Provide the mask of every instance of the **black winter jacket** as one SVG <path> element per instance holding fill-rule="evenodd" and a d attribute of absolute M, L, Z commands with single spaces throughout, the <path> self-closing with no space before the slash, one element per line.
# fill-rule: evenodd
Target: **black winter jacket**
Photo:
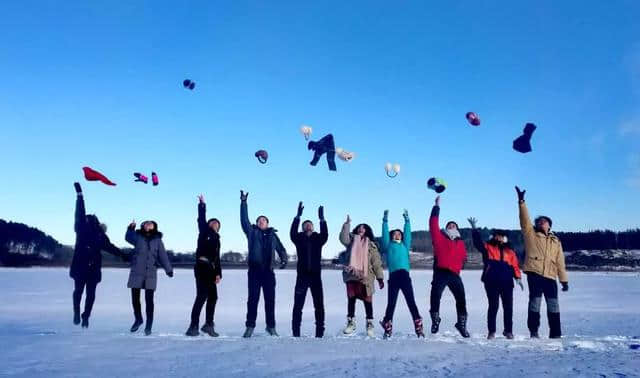
<path fill-rule="evenodd" d="M 199 233 L 196 252 L 196 264 L 204 264 L 201 266 L 210 266 L 212 270 L 213 275 L 222 277 L 222 272 L 220 260 L 220 235 L 208 226 L 206 218 L 206 206 L 203 202 L 198 205 L 198 217 L 197 221 L 198 225 Z M 201 257 L 206 258 L 208 261 L 202 261 Z"/>
<path fill-rule="evenodd" d="M 314 232 L 308 237 L 305 232 L 298 232 L 300 221 L 300 217 L 295 217 L 292 223 L 290 233 L 290 238 L 296 247 L 297 255 L 297 271 L 299 274 L 312 273 L 319 273 L 321 269 L 322 248 L 328 239 L 328 229 L 326 221 L 322 220 L 320 223 L 321 233 Z"/>

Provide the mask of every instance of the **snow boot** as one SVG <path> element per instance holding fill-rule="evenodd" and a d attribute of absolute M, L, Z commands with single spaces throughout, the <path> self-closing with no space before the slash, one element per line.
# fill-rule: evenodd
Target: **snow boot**
<path fill-rule="evenodd" d="M 458 317 L 458 321 L 455 325 L 455 327 L 464 338 L 469 338 L 470 336 L 466 328 L 467 316 L 468 315 L 459 315 Z"/>
<path fill-rule="evenodd" d="M 380 324 L 384 331 L 384 333 L 383 338 L 386 339 L 390 338 L 392 335 L 392 322 L 389 320 L 386 321 L 382 320 L 381 319 Z"/>
<path fill-rule="evenodd" d="M 198 324 L 191 323 L 188 329 L 185 334 L 186 336 L 195 337 L 200 335 L 199 331 L 198 330 Z"/>
<path fill-rule="evenodd" d="M 144 331 L 146 336 L 147 336 L 151 335 L 152 331 L 153 320 L 153 316 L 149 314 L 147 314 L 147 318 L 146 322 L 145 331 Z"/>
<path fill-rule="evenodd" d="M 73 321 L 74 325 L 80 325 L 81 323 L 81 319 L 80 315 L 79 310 L 74 310 L 74 316 Z"/>
<path fill-rule="evenodd" d="M 294 326 L 293 328 L 292 326 L 292 331 L 293 337 L 300 337 L 301 335 L 301 331 L 299 326 Z"/>
<path fill-rule="evenodd" d="M 254 331 L 254 327 L 246 327 L 246 329 L 243 335 L 243 338 L 248 338 L 252 337 L 253 331 Z"/>
<path fill-rule="evenodd" d="M 423 322 L 422 318 L 419 318 L 414 321 L 415 332 L 417 336 L 417 337 L 421 338 L 420 337 L 424 338 L 425 336 L 423 328 Z"/>
<path fill-rule="evenodd" d="M 492 332 L 488 334 L 487 338 L 488 340 L 492 340 L 495 339 L 495 334 L 496 333 Z"/>
<path fill-rule="evenodd" d="M 347 320 L 347 324 L 343 331 L 344 334 L 347 335 L 353 335 L 356 329 L 356 323 L 354 318 L 352 317 L 348 317 Z"/>
<path fill-rule="evenodd" d="M 514 337 L 513 333 L 505 331 L 503 332 L 503 336 L 507 339 L 511 340 L 515 338 Z"/>
<path fill-rule="evenodd" d="M 143 323 L 143 319 L 141 318 L 136 318 L 136 319 L 131 327 L 130 332 L 133 333 L 137 332 L 140 327 Z"/>
<path fill-rule="evenodd" d="M 531 331 L 530 334 L 530 338 L 535 339 L 539 339 L 540 337 L 539 338 L 539 333 L 536 331 Z"/>
<path fill-rule="evenodd" d="M 279 337 L 278 333 L 276 331 L 275 327 L 268 327 L 267 326 L 266 331 L 270 336 L 276 337 Z"/>
<path fill-rule="evenodd" d="M 325 329 L 324 327 L 316 327 L 315 336 L 317 338 L 323 338 Z"/>
<path fill-rule="evenodd" d="M 439 326 L 441 321 L 441 319 L 439 316 L 439 312 L 432 312 L 430 313 L 432 322 L 431 331 L 432 334 L 437 334 L 439 330 Z"/>
<path fill-rule="evenodd" d="M 371 338 L 374 338 L 375 336 L 373 319 L 367 319 L 367 336 Z"/>
<path fill-rule="evenodd" d="M 213 323 L 205 323 L 201 329 L 201 331 L 207 334 L 211 337 L 219 337 L 219 334 L 216 332 L 214 326 L 216 325 Z"/>

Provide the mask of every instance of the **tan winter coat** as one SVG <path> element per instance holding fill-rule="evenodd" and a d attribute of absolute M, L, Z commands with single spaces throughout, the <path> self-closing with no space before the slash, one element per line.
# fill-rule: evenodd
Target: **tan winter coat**
<path fill-rule="evenodd" d="M 553 280 L 559 279 L 560 282 L 568 282 L 568 276 L 565 267 L 565 259 L 561 243 L 557 236 L 551 232 L 547 235 L 541 232 L 537 232 L 531 222 L 528 210 L 524 202 L 519 202 L 519 213 L 520 223 L 526 250 L 525 262 L 522 270 L 526 272 L 532 272 Z"/>
<path fill-rule="evenodd" d="M 369 243 L 368 255 L 369 253 L 369 271 L 363 284 L 365 284 L 368 296 L 372 296 L 375 291 L 375 279 L 384 279 L 384 274 L 381 257 L 375 242 L 372 239 Z M 351 227 L 350 223 L 345 223 L 342 228 L 339 238 L 341 243 L 347 248 L 347 251 L 342 253 L 339 258 L 341 264 L 348 265 L 350 260 L 351 246 L 353 240 L 353 236 L 350 232 Z M 360 281 L 360 279 L 349 272 L 343 271 L 343 281 L 346 283 L 350 281 Z"/>

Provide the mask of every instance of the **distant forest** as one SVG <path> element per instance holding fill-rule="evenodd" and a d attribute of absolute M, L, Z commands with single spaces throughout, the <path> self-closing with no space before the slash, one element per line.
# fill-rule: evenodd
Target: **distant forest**
<path fill-rule="evenodd" d="M 69 266 L 73 255 L 73 246 L 64 246 L 52 237 L 37 229 L 20 223 L 8 222 L 0 219 L 0 266 L 8 266 L 15 267 L 40 265 Z M 640 228 L 621 232 L 607 231 L 573 232 L 557 232 L 565 251 L 575 251 L 582 250 L 595 251 L 618 250 L 640 250 Z M 414 231 L 412 235 L 412 251 L 432 255 L 431 235 L 426 231 Z M 512 230 L 508 232 L 508 239 L 522 259 L 524 253 L 523 239 L 520 230 Z M 176 265 L 185 265 L 194 263 L 194 253 L 179 253 L 169 250 L 170 260 Z M 244 263 L 245 254 L 236 252 L 227 252 L 222 255 L 222 262 L 230 265 Z M 472 251 L 471 229 L 460 229 L 468 251 Z M 114 256 L 104 253 L 104 266 L 115 265 L 122 265 L 121 261 Z M 483 239 L 489 240 L 491 229 L 480 229 Z M 336 255 L 341 251 L 336 251 Z"/>

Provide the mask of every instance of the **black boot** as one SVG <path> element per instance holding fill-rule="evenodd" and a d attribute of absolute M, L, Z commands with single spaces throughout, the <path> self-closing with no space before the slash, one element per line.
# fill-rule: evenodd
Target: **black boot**
<path fill-rule="evenodd" d="M 143 323 L 143 319 L 141 317 L 139 318 L 136 317 L 136 318 L 132 326 L 131 327 L 130 332 L 134 333 L 137 332 L 140 327 Z"/>
<path fill-rule="evenodd" d="M 278 333 L 276 331 L 275 327 L 268 327 L 267 326 L 266 331 L 270 336 L 276 337 L 279 337 Z"/>
<path fill-rule="evenodd" d="M 215 332 L 214 325 L 214 323 L 206 323 L 201 329 L 201 331 L 207 334 L 212 337 L 217 337 L 220 335 L 219 334 Z"/>
<path fill-rule="evenodd" d="M 243 333 L 243 338 L 251 338 L 254 330 L 254 327 L 246 327 L 244 334 Z"/>
<path fill-rule="evenodd" d="M 80 312 L 79 314 L 79 309 L 77 310 L 74 309 L 74 316 L 73 321 L 74 325 L 80 325 L 81 321 Z"/>
<path fill-rule="evenodd" d="M 392 335 L 392 322 L 389 320 L 385 321 L 383 320 L 381 321 L 380 322 L 380 326 L 381 325 L 384 331 L 384 333 L 383 338 L 386 339 L 390 338 Z"/>
<path fill-rule="evenodd" d="M 89 326 L 89 318 L 86 314 L 82 314 L 82 322 L 81 327 L 84 328 L 88 328 Z"/>
<path fill-rule="evenodd" d="M 188 329 L 185 334 L 187 336 L 194 337 L 199 336 L 198 325 L 198 324 L 191 323 Z"/>
<path fill-rule="evenodd" d="M 432 321 L 431 333 L 433 334 L 437 334 L 439 330 L 439 326 L 441 321 L 441 319 L 439 316 L 439 312 L 432 312 L 430 313 Z"/>
<path fill-rule="evenodd" d="M 455 327 L 464 338 L 469 338 L 470 336 L 466 328 L 467 316 L 468 315 L 459 315 L 458 317 L 458 321 L 455 325 Z"/>
<path fill-rule="evenodd" d="M 323 338 L 325 329 L 324 327 L 316 327 L 315 336 L 317 338 Z"/>
<path fill-rule="evenodd" d="M 550 331 L 549 338 L 554 339 L 558 339 L 562 337 L 560 317 L 560 313 L 554 313 L 548 312 L 547 317 L 548 315 L 549 327 Z"/>

